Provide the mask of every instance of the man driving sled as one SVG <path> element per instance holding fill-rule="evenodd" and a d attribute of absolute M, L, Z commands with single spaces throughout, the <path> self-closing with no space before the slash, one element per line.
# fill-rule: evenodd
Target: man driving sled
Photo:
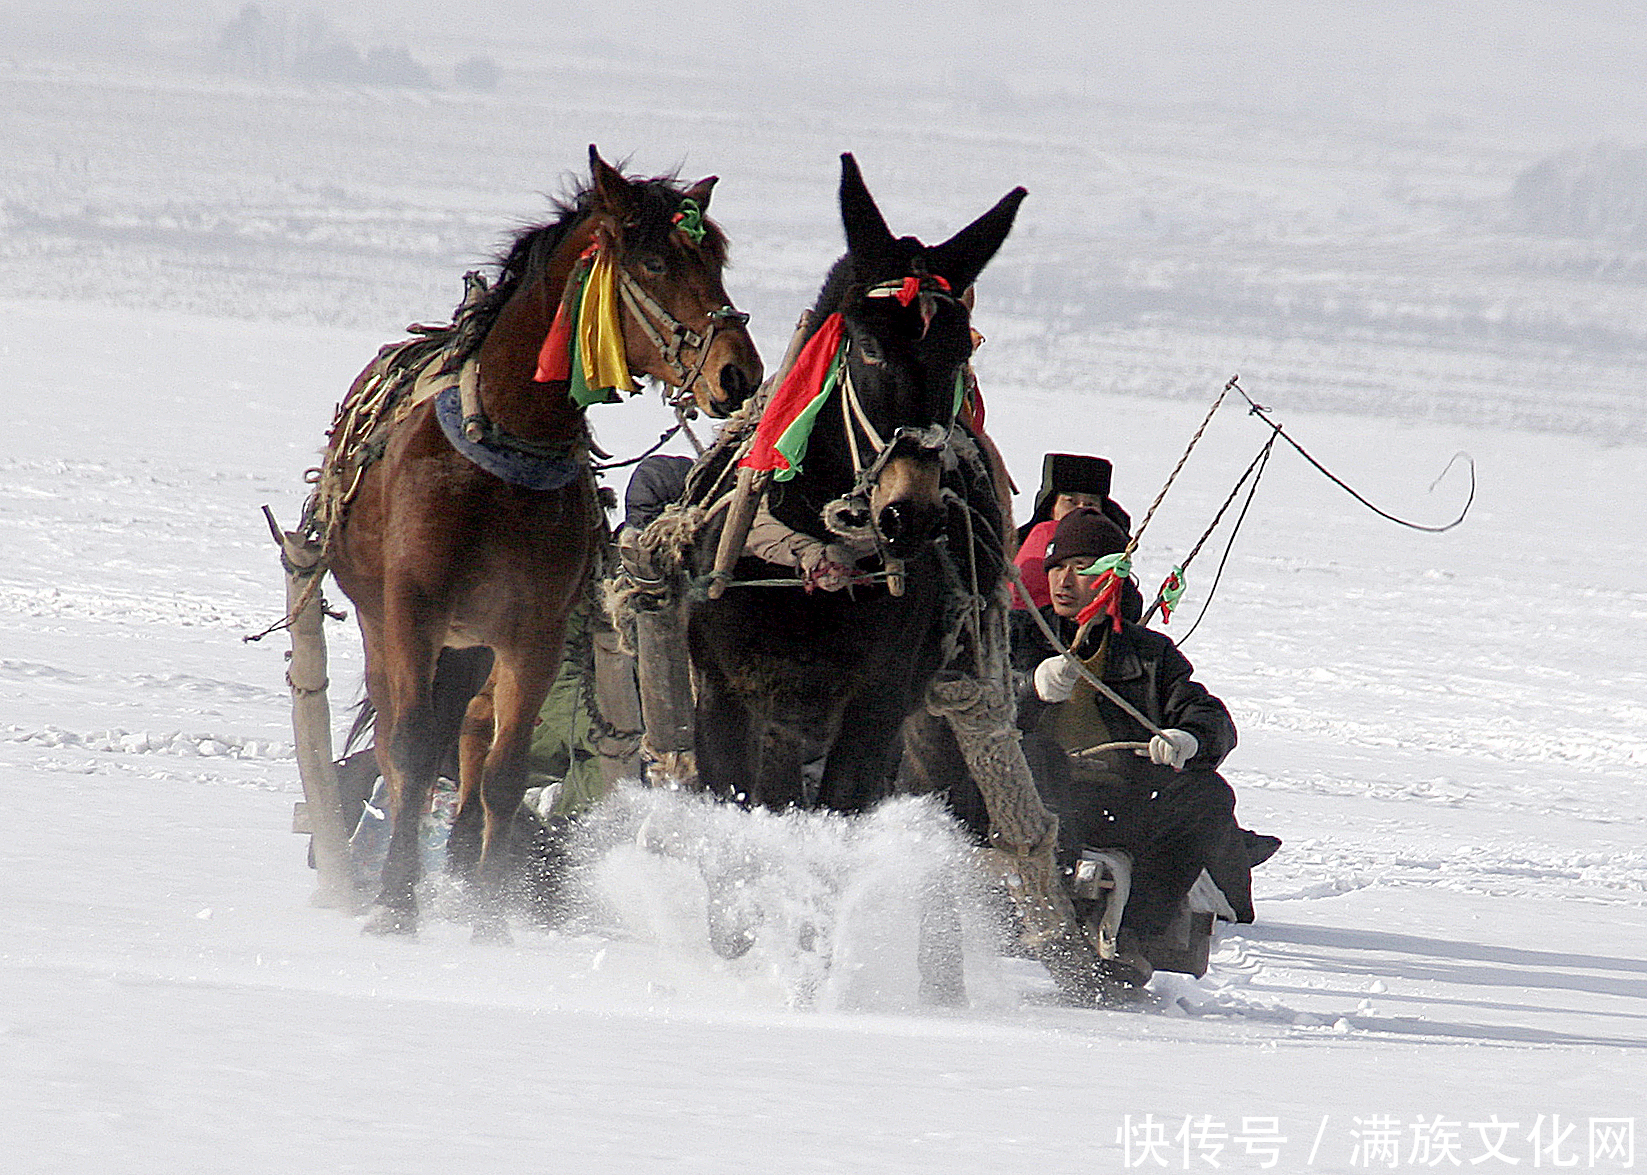
<path fill-rule="evenodd" d="M 1253 920 L 1250 868 L 1275 852 L 1280 840 L 1246 832 L 1234 820 L 1235 794 L 1216 769 L 1236 743 L 1236 730 L 1224 704 L 1192 678 L 1192 665 L 1165 635 L 1099 612 L 1075 651 L 1090 671 L 1163 731 L 1153 735 L 1110 699 L 1097 692 L 1068 659 L 1051 649 L 1037 632 L 1015 644 L 1015 667 L 1031 675 L 1019 698 L 1019 727 L 1025 731 L 1024 750 L 1045 802 L 1060 821 L 1059 863 L 1073 870 L 1085 851 L 1120 849 L 1131 858 L 1130 888 L 1116 941 L 1113 977 L 1135 987 L 1149 980 L 1148 945 L 1170 927 L 1204 868 L 1227 904 L 1224 914 L 1243 924 Z M 1128 537 L 1101 512 L 1083 508 L 1063 517 L 1045 555 L 1052 601 L 1047 620 L 1065 643 L 1078 637 L 1077 617 L 1100 592 L 1099 558 L 1124 551 Z M 1147 753 L 1132 749 L 1092 750 L 1113 742 L 1147 743 Z"/>

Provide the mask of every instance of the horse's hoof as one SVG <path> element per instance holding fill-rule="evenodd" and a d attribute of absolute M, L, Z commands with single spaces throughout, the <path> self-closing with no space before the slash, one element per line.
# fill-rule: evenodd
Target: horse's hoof
<path fill-rule="evenodd" d="M 748 907 L 726 905 L 711 901 L 708 913 L 708 934 L 711 947 L 722 959 L 735 960 L 747 954 L 755 944 L 756 932 L 760 922 L 759 912 Z"/>
<path fill-rule="evenodd" d="M 414 937 L 417 932 L 417 915 L 415 911 L 407 910 L 399 910 L 381 905 L 374 908 L 362 927 L 362 934 L 383 937 Z"/>
<path fill-rule="evenodd" d="M 742 957 L 751 950 L 755 942 L 753 930 L 747 927 L 732 927 L 711 925 L 709 935 L 712 948 L 719 957 L 728 960 L 734 960 Z"/>
<path fill-rule="evenodd" d="M 499 946 L 513 946 L 513 938 L 505 920 L 501 918 L 486 918 L 477 920 L 474 925 L 472 940 L 473 944 Z"/>

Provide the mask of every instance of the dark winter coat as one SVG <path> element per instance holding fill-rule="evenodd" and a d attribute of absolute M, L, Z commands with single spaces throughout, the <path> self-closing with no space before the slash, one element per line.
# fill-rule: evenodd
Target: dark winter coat
<path fill-rule="evenodd" d="M 1100 679 L 1160 728 L 1179 728 L 1194 734 L 1200 747 L 1186 769 L 1215 770 L 1238 742 L 1234 724 L 1224 704 L 1193 678 L 1193 666 L 1167 636 L 1123 620 L 1121 631 L 1111 635 Z M 1025 680 L 1019 696 L 1019 728 L 1027 731 L 1041 728 L 1051 706 L 1036 696 L 1029 678 L 1037 664 L 1055 653 L 1029 615 L 1014 618 L 1013 663 Z M 1093 704 L 1110 741 L 1148 741 L 1150 733 L 1110 699 L 1080 689 L 1068 704 Z M 1048 608 L 1042 611 L 1050 626 L 1066 641 L 1074 636 L 1076 626 Z M 1097 635 L 1089 631 L 1089 645 L 1077 652 L 1090 657 L 1096 652 Z M 1137 759 L 1137 766 L 1155 767 L 1146 760 Z"/>
<path fill-rule="evenodd" d="M 1145 937 L 1163 931 L 1202 869 L 1208 870 L 1241 922 L 1253 919 L 1246 839 L 1234 816 L 1235 796 L 1216 769 L 1236 744 L 1235 726 L 1222 702 L 1193 678 L 1193 667 L 1168 637 L 1128 622 L 1110 636 L 1100 679 L 1161 729 L 1178 728 L 1196 735 L 1199 751 L 1179 772 L 1127 750 L 1109 751 L 1094 757 L 1076 757 L 1065 752 L 1109 742 L 1148 742 L 1150 732 L 1109 699 L 1082 682 L 1068 701 L 1051 705 L 1036 696 L 1031 679 L 1035 665 L 1054 653 L 1026 613 L 1014 633 L 1014 662 L 1025 682 L 1019 696 L 1019 727 L 1025 731 L 1023 749 L 1044 802 L 1059 818 L 1060 859 L 1069 867 L 1084 847 L 1126 849 L 1134 858 L 1133 889 L 1123 922 Z M 1044 615 L 1063 640 L 1073 639 L 1075 626 L 1048 609 Z M 1097 653 L 1097 639 L 1079 651 L 1090 659 Z M 1067 707 L 1090 707 L 1084 714 Z"/>

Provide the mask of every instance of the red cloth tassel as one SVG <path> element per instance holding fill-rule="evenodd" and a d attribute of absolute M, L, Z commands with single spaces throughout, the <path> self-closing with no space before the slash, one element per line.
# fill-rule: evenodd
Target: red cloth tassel
<path fill-rule="evenodd" d="M 1097 595 L 1076 617 L 1078 624 L 1084 624 L 1101 613 L 1106 613 L 1111 617 L 1112 627 L 1115 632 L 1121 632 L 1120 601 L 1123 581 L 1112 572 L 1106 572 L 1100 582 L 1100 587 Z"/>
<path fill-rule="evenodd" d="M 786 470 L 789 466 L 788 459 L 773 446 L 787 428 L 818 393 L 842 340 L 845 325 L 839 312 L 829 316 L 802 349 L 790 371 L 762 413 L 750 451 L 740 465 L 755 470 Z"/>
<path fill-rule="evenodd" d="M 923 278 L 914 275 L 904 278 L 900 287 L 894 296 L 902 306 L 907 307 L 920 295 Z M 946 292 L 950 292 L 950 283 L 940 275 L 931 274 L 926 276 Z"/>
<path fill-rule="evenodd" d="M 563 300 L 538 355 L 536 372 L 534 378 L 537 382 L 564 381 L 571 379 L 573 313 L 569 310 L 570 300 Z"/>

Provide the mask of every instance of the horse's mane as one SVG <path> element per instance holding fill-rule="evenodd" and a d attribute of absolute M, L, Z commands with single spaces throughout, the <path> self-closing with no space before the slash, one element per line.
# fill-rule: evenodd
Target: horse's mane
<path fill-rule="evenodd" d="M 497 272 L 489 290 L 465 315 L 464 334 L 476 348 L 518 288 L 542 270 L 568 233 L 589 213 L 593 197 L 592 186 L 585 184 L 567 196 L 551 199 L 553 220 L 519 229 L 493 260 Z M 659 247 L 672 229 L 685 189 L 673 174 L 639 181 L 631 180 L 631 191 L 638 197 L 639 212 L 632 223 L 624 225 L 627 238 Z M 717 267 L 726 264 L 728 244 L 719 226 L 705 217 L 705 235 L 699 247 Z"/>
<path fill-rule="evenodd" d="M 857 280 L 856 270 L 851 254 L 845 254 L 834 263 L 827 275 L 809 315 L 807 340 L 818 331 L 827 317 L 842 306 L 851 287 Z"/>

